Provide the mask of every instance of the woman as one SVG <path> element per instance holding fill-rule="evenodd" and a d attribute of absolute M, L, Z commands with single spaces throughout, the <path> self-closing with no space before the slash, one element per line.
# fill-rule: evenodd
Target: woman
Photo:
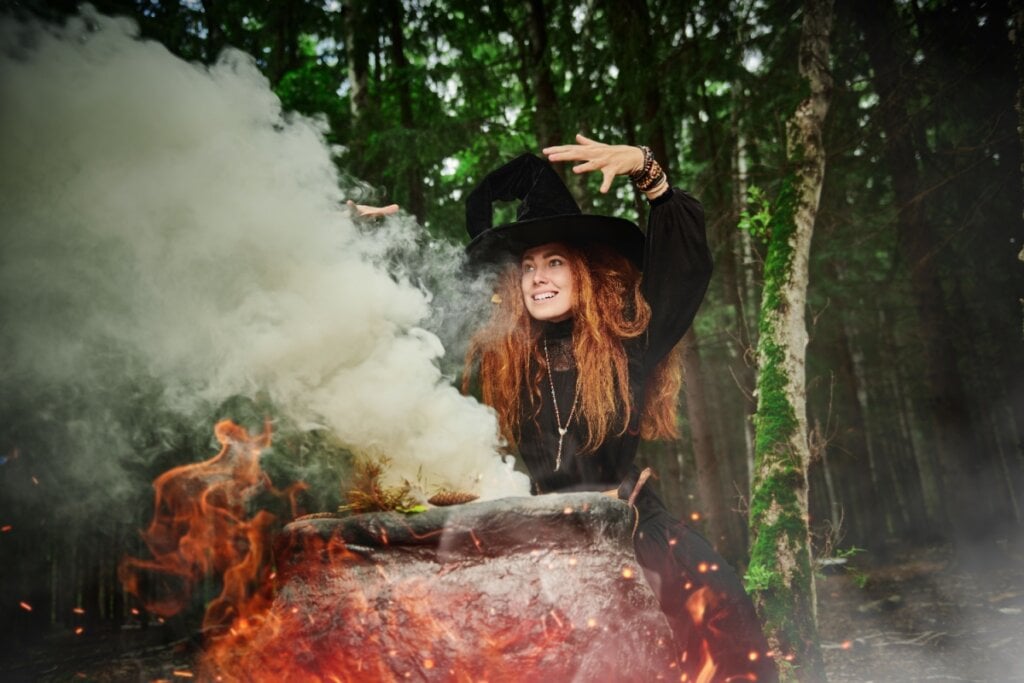
<path fill-rule="evenodd" d="M 704 639 L 717 668 L 714 680 L 774 680 L 777 676 L 753 608 L 735 574 L 700 535 L 672 517 L 633 461 L 641 438 L 675 438 L 679 367 L 671 354 L 694 318 L 710 278 L 711 264 L 700 204 L 688 194 L 673 187 L 647 148 L 602 144 L 577 135 L 577 144 L 545 148 L 549 161 L 579 161 L 575 173 L 602 172 L 601 192 L 608 192 L 615 176 L 626 174 L 651 203 L 646 239 L 637 226 L 623 219 L 583 214 L 548 162 L 526 154 L 488 175 L 467 199 L 467 227 L 473 239 L 466 250 L 477 263 L 512 261 L 500 275 L 493 316 L 471 339 L 463 390 L 477 369 L 483 399 L 496 410 L 503 436 L 517 448 L 529 471 L 535 493 L 607 489 L 635 505 L 639 521 L 634 539 L 637 557 L 671 625 L 684 662 L 696 667 Z M 520 199 L 517 221 L 492 227 L 492 202 Z"/>

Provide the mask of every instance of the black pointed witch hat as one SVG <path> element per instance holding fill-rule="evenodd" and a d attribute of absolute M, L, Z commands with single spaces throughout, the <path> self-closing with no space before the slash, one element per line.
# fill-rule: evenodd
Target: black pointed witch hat
<path fill-rule="evenodd" d="M 468 197 L 466 204 L 467 227 L 471 240 L 466 249 L 471 261 L 478 263 L 496 262 L 506 258 L 518 258 L 525 250 L 551 242 L 560 242 L 584 247 L 590 244 L 603 244 L 626 256 L 641 269 L 643 265 L 644 236 L 636 224 L 622 218 L 583 214 L 571 194 L 549 163 L 527 152 L 487 175 Z M 520 200 L 515 222 L 493 227 L 493 201 Z"/>

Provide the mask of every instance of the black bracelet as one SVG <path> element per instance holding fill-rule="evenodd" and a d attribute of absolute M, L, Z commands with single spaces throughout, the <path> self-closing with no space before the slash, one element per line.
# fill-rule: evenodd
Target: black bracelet
<path fill-rule="evenodd" d="M 644 192 L 650 191 L 659 185 L 666 177 L 664 172 L 659 163 L 655 160 L 649 147 L 645 146 L 639 146 L 644 155 L 644 163 L 640 170 L 634 172 L 629 175 L 630 180 L 639 191 Z"/>
<path fill-rule="evenodd" d="M 639 148 L 644 156 L 643 164 L 639 170 L 635 171 L 629 175 L 630 180 L 634 183 L 641 181 L 650 171 L 654 160 L 653 154 L 648 146 L 641 145 Z"/>

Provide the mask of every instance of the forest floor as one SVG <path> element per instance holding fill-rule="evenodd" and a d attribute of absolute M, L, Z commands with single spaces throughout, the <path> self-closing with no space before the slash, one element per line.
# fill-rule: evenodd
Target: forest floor
<path fill-rule="evenodd" d="M 930 548 L 892 553 L 883 562 L 859 556 L 843 571 L 821 577 L 818 583 L 820 631 L 829 682 L 833 683 L 894 683 L 924 681 L 1024 682 L 1024 552 L 1003 549 L 999 557 L 970 570 L 962 569 L 948 548 Z M 6 682 L 37 681 L 44 683 L 91 681 L 102 683 L 169 681 L 185 680 L 192 675 L 200 638 L 171 632 L 164 627 L 114 635 L 97 633 L 91 638 L 58 633 L 45 643 L 0 656 L 0 679 Z"/>
<path fill-rule="evenodd" d="M 830 683 L 891 683 L 917 681 L 970 681 L 1004 683 L 1024 680 L 1024 552 L 1004 545 L 994 555 L 968 569 L 955 560 L 950 548 L 928 548 L 894 553 L 882 563 L 856 557 L 848 570 L 823 577 L 818 583 L 819 629 Z"/>

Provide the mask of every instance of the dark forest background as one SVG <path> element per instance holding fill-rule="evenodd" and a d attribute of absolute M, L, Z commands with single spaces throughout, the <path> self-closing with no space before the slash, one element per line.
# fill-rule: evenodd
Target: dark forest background
<path fill-rule="evenodd" d="M 703 200 L 716 263 L 715 277 L 687 345 L 682 440 L 643 447 L 669 506 L 682 516 L 725 510 L 706 530 L 724 555 L 742 568 L 746 561 L 746 509 L 753 458 L 754 361 L 767 214 L 786 174 L 785 123 L 804 93 L 796 67 L 802 5 L 799 1 L 535 0 L 485 3 L 461 0 L 130 2 L 94 2 L 101 12 L 132 17 L 146 36 L 187 60 L 210 64 L 229 45 L 253 55 L 286 109 L 326 117 L 339 168 L 365 189 L 354 201 L 399 204 L 438 238 L 464 242 L 463 197 L 484 174 L 515 154 L 570 140 L 577 131 L 602 141 L 650 145 L 676 184 Z M 1024 478 L 1023 246 L 1019 46 L 1012 42 L 1014 20 L 1021 27 L 1021 3 L 975 0 L 838 0 L 832 39 L 833 99 L 826 126 L 827 173 L 811 253 L 808 310 L 807 390 L 811 448 L 811 525 L 819 558 L 862 550 L 880 560 L 897 547 L 952 544 L 963 562 L 990 561 L 1021 537 Z M 3 620 L 22 636 L 97 622 L 119 624 L 134 618 L 116 580 L 116 563 L 125 552 L 140 553 L 137 533 L 149 517 L 149 489 L 142 488 L 137 510 L 113 512 L 74 524 L 47 524 L 52 497 L 0 511 Z M 3 390 L 1 485 L 22 486 L 40 472 L 59 480 L 58 455 L 72 448 L 20 404 L 14 387 Z M 208 423 L 167 426 L 138 445 L 151 453 L 140 479 L 209 454 L 209 431 L 218 408 Z M 566 177 L 585 211 L 643 218 L 644 205 L 623 180 L 607 197 L 596 192 L 598 180 Z M 13 2 L 10 8 L 58 21 L 77 10 L 71 2 Z M 246 403 L 233 413 L 259 415 L 258 406 Z M 711 461 L 719 467 L 710 474 L 695 463 Z M 316 503 L 337 504 L 330 493 Z"/>

